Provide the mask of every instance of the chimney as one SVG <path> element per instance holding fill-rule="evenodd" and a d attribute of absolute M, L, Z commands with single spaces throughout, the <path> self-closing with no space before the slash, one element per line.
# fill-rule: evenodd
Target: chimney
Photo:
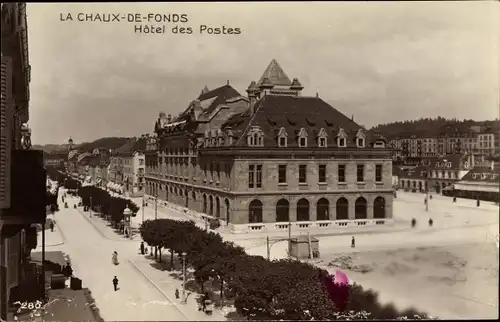
<path fill-rule="evenodd" d="M 227 85 L 229 85 L 229 80 L 227 80 Z"/>
<path fill-rule="evenodd" d="M 352 115 L 351 120 L 352 121 L 354 121 L 354 115 Z"/>

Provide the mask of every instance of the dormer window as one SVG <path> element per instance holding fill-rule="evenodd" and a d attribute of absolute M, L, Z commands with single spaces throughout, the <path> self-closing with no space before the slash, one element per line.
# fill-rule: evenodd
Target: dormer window
<path fill-rule="evenodd" d="M 278 133 L 277 139 L 278 137 L 278 146 L 281 147 L 287 147 L 287 139 L 288 135 L 285 129 L 285 128 L 281 127 Z"/>
<path fill-rule="evenodd" d="M 321 128 L 318 134 L 318 146 L 321 147 L 327 147 L 327 134 L 324 128 Z"/>
<path fill-rule="evenodd" d="M 340 128 L 337 137 L 337 146 L 340 147 L 346 147 L 347 140 L 347 136 L 342 128 Z"/>
<path fill-rule="evenodd" d="M 356 143 L 357 147 L 362 148 L 366 147 L 365 146 L 365 139 L 366 137 L 362 129 L 359 129 L 356 135 Z"/>
<path fill-rule="evenodd" d="M 260 127 L 252 127 L 248 133 L 247 136 L 247 144 L 250 146 L 263 146 L 264 144 L 263 140 L 264 136 L 264 135 Z"/>
<path fill-rule="evenodd" d="M 298 136 L 299 147 L 307 147 L 307 136 L 308 136 L 306 131 L 305 128 L 301 128 L 297 136 Z"/>

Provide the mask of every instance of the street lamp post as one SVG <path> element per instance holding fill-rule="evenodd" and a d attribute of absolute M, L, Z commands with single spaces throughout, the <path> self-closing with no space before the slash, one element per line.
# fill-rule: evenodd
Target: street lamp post
<path fill-rule="evenodd" d="M 124 230 L 126 229 L 125 227 L 128 227 L 128 234 L 130 237 L 131 238 L 130 224 L 130 220 L 132 213 L 132 212 L 127 206 L 123 212 L 124 218 L 126 225 L 124 225 Z M 125 231 L 124 232 L 125 234 Z"/>
<path fill-rule="evenodd" d="M 182 253 L 183 267 L 183 275 L 182 294 L 182 298 L 181 303 L 185 304 L 186 302 L 186 258 L 187 254 L 184 252 Z"/>

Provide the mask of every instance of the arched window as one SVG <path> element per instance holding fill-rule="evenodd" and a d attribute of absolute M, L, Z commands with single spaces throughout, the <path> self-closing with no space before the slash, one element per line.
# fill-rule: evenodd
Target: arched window
<path fill-rule="evenodd" d="M 206 215 L 207 211 L 207 198 L 206 194 L 203 194 L 203 213 L 205 213 Z"/>
<path fill-rule="evenodd" d="M 289 204 L 288 200 L 284 199 L 281 199 L 277 202 L 276 207 L 276 222 L 289 222 Z"/>
<path fill-rule="evenodd" d="M 309 215 L 309 202 L 308 200 L 303 198 L 304 199 L 300 199 L 297 203 L 297 221 L 308 221 L 310 220 Z"/>
<path fill-rule="evenodd" d="M 359 197 L 355 202 L 355 219 L 367 219 L 367 202 L 365 198 L 361 197 Z"/>
<path fill-rule="evenodd" d="M 347 199 L 342 197 L 341 199 L 340 197 L 336 203 L 336 219 L 339 220 L 347 220 L 348 218 L 348 201 Z"/>
<path fill-rule="evenodd" d="M 317 220 L 329 220 L 329 202 L 326 198 L 322 198 L 318 200 L 316 209 L 317 215 Z"/>
<path fill-rule="evenodd" d="M 263 221 L 263 205 L 261 201 L 257 199 L 254 199 L 249 205 L 249 223 L 262 223 Z"/>
<path fill-rule="evenodd" d="M 387 218 L 386 217 L 385 208 L 385 199 L 381 197 L 377 197 L 374 201 L 374 218 L 379 219 Z"/>
<path fill-rule="evenodd" d="M 219 197 L 216 197 L 215 216 L 218 218 L 220 218 L 220 201 Z"/>
<path fill-rule="evenodd" d="M 214 207 L 213 198 L 211 194 L 209 197 L 209 213 L 208 213 L 211 217 L 213 214 L 213 209 Z"/>

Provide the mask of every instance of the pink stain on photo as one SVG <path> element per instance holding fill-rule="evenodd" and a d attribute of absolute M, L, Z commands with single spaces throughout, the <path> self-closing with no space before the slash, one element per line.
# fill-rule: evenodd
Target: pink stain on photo
<path fill-rule="evenodd" d="M 342 285 L 348 285 L 349 283 L 349 278 L 347 274 L 340 270 L 337 270 L 335 273 L 335 282 Z"/>

